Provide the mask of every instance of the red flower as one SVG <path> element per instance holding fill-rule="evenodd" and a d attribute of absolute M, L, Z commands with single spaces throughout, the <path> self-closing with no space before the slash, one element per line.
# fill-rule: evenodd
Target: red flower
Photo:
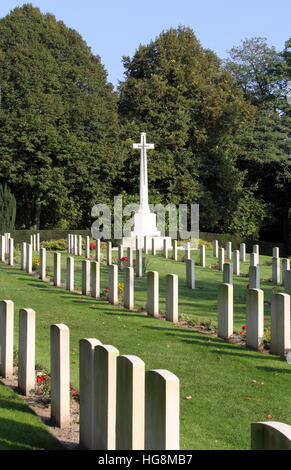
<path fill-rule="evenodd" d="M 246 330 L 246 326 L 242 326 L 242 329 L 245 330 Z"/>
<path fill-rule="evenodd" d="M 107 286 L 106 291 L 109 291 L 109 288 Z"/>
<path fill-rule="evenodd" d="M 104 286 L 101 286 L 102 289 L 104 289 Z"/>
<path fill-rule="evenodd" d="M 244 334 L 244 331 L 242 331 L 241 330 L 240 335 Z"/>
<path fill-rule="evenodd" d="M 43 379 L 44 378 L 40 376 L 38 377 L 37 378 L 37 383 L 42 383 Z"/>
<path fill-rule="evenodd" d="M 94 243 L 90 243 L 90 250 L 94 249 L 95 247 L 96 249 L 96 245 Z"/>

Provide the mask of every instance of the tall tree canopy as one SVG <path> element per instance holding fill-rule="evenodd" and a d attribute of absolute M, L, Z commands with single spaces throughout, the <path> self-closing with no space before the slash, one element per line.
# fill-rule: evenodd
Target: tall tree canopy
<path fill-rule="evenodd" d="M 235 47 L 229 52 L 230 58 L 225 63 L 225 67 L 231 72 L 243 89 L 247 100 L 255 105 L 255 112 L 252 120 L 248 122 L 245 131 L 237 136 L 237 142 L 243 150 L 237 162 L 239 170 L 247 171 L 249 184 L 256 187 L 256 196 L 262 198 L 268 206 L 269 219 L 265 222 L 261 235 L 276 240 L 281 240 L 290 245 L 291 215 L 291 141 L 290 137 L 291 121 L 291 107 L 287 101 L 287 82 L 291 79 L 290 38 L 286 43 L 283 53 L 276 53 L 274 49 L 268 47 L 265 38 L 255 38 L 242 41 L 241 46 Z"/>
<path fill-rule="evenodd" d="M 33 226 L 69 228 L 89 225 L 91 207 L 97 202 L 104 201 L 110 197 L 120 160 L 117 144 L 119 129 L 117 110 L 117 96 L 111 84 L 107 83 L 107 74 L 98 56 L 94 55 L 78 33 L 68 28 L 51 14 L 42 14 L 39 9 L 27 4 L 20 8 L 16 8 L 8 15 L 0 20 L 0 79 L 1 95 L 0 118 L 0 181 L 8 183 L 18 202 L 18 226 L 29 227 Z"/>
<path fill-rule="evenodd" d="M 244 94 L 231 74 L 221 66 L 221 62 L 211 50 L 203 49 L 190 28 L 180 27 L 161 33 L 159 37 L 146 46 L 140 45 L 131 60 L 128 56 L 123 58 L 126 80 L 119 85 L 119 111 L 123 125 L 123 134 L 130 147 L 132 137 L 137 139 L 141 130 L 148 133 L 148 140 L 155 142 L 155 151 L 149 154 L 149 181 L 152 193 L 156 199 L 178 203 L 200 203 L 200 228 L 221 231 L 228 230 L 246 233 L 252 225 L 249 218 L 261 217 L 261 207 L 255 215 L 248 210 L 253 201 L 252 188 L 247 194 L 243 191 L 244 185 L 244 173 L 237 170 L 236 162 L 241 150 L 235 143 L 234 137 L 244 126 L 247 119 L 253 112 L 253 107 L 244 99 Z M 126 188 L 128 175 L 133 179 L 137 171 L 138 159 L 133 151 L 127 153 L 126 170 L 122 187 Z M 135 185 L 131 186 L 132 191 L 137 192 L 138 177 Z M 246 206 L 246 211 L 241 210 L 242 205 Z"/>

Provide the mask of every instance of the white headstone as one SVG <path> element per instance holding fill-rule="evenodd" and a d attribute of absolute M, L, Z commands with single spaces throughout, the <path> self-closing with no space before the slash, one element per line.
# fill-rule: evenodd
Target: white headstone
<path fill-rule="evenodd" d="M 74 290 L 74 258 L 72 257 L 67 257 L 67 262 L 66 281 L 66 286 L 67 290 L 72 291 Z"/>
<path fill-rule="evenodd" d="M 62 428 L 70 424 L 70 419 L 70 355 L 69 332 L 69 328 L 63 324 L 51 325 L 51 405 L 51 419 L 58 427 Z"/>
<path fill-rule="evenodd" d="M 276 257 L 273 257 L 272 260 L 272 282 L 279 286 L 280 283 L 280 258 Z"/>
<path fill-rule="evenodd" d="M 213 256 L 217 258 L 218 258 L 218 251 L 219 247 L 218 240 L 214 240 L 213 245 Z"/>
<path fill-rule="evenodd" d="M 271 421 L 273 422 L 259 422 L 251 423 L 251 450 L 260 451 L 277 450 L 281 451 L 286 450 L 291 450 L 291 426 L 285 423 L 277 422 Z"/>
<path fill-rule="evenodd" d="M 110 265 L 109 266 L 109 302 L 113 304 L 118 304 L 118 266 L 113 264 L 112 264 Z"/>
<path fill-rule="evenodd" d="M 143 450 L 145 438 L 145 422 L 144 418 L 145 410 L 145 364 L 139 357 L 129 355 L 127 356 L 117 356 L 117 382 L 116 405 L 116 450 Z"/>
<path fill-rule="evenodd" d="M 0 301 L 0 376 L 6 378 L 13 375 L 13 356 L 14 334 L 14 305 L 13 301 L 9 300 Z"/>
<path fill-rule="evenodd" d="M 234 274 L 239 276 L 240 274 L 240 255 L 239 250 L 234 250 L 233 255 L 233 272 Z"/>
<path fill-rule="evenodd" d="M 62 286 L 61 285 L 61 253 L 54 253 L 54 285 L 58 287 Z"/>
<path fill-rule="evenodd" d="M 264 294 L 263 290 L 255 288 L 248 288 L 247 291 L 247 298 L 246 309 L 247 313 L 246 324 L 246 342 L 247 346 L 253 349 L 257 350 L 263 345 L 264 335 Z"/>
<path fill-rule="evenodd" d="M 82 256 L 82 235 L 79 235 L 78 238 L 78 255 L 81 256 Z"/>
<path fill-rule="evenodd" d="M 40 251 L 40 278 L 43 280 L 47 279 L 46 278 L 46 248 L 41 248 Z"/>
<path fill-rule="evenodd" d="M 100 263 L 101 259 L 101 244 L 100 239 L 96 239 L 98 240 L 95 240 L 96 248 L 96 252 L 95 257 L 96 261 Z"/>
<path fill-rule="evenodd" d="M 290 259 L 286 258 L 282 260 L 282 284 L 285 285 L 285 277 L 286 271 L 290 270 Z"/>
<path fill-rule="evenodd" d="M 119 351 L 114 347 L 110 345 L 96 345 L 94 349 L 94 401 L 93 410 L 94 414 L 93 423 L 93 448 L 97 450 L 115 450 L 116 444 L 116 362 Z M 111 267 L 116 265 L 109 265 Z"/>
<path fill-rule="evenodd" d="M 259 266 L 250 266 L 249 271 L 249 287 L 253 289 L 260 289 L 260 270 Z"/>
<path fill-rule="evenodd" d="M 91 296 L 95 298 L 99 298 L 100 296 L 100 263 L 96 261 L 92 261 L 91 264 Z"/>
<path fill-rule="evenodd" d="M 141 277 L 143 276 L 143 254 L 142 249 L 138 249 L 136 252 L 136 277 L 140 278 Z"/>
<path fill-rule="evenodd" d="M 125 267 L 124 270 L 124 305 L 126 309 L 132 310 L 134 307 L 134 268 L 132 267 Z"/>
<path fill-rule="evenodd" d="M 8 264 L 11 266 L 15 265 L 14 264 L 14 240 L 15 239 L 11 238 L 9 240 L 9 251 Z"/>
<path fill-rule="evenodd" d="M 166 320 L 176 323 L 178 320 L 178 276 L 175 274 L 168 274 L 166 277 Z"/>
<path fill-rule="evenodd" d="M 245 243 L 241 243 L 240 246 L 240 261 L 245 262 L 246 260 L 246 245 Z"/>
<path fill-rule="evenodd" d="M 27 273 L 32 273 L 32 246 L 31 244 L 27 244 L 26 247 L 27 248 L 26 255 L 26 269 Z"/>
<path fill-rule="evenodd" d="M 233 334 L 233 285 L 224 283 L 219 286 L 218 297 L 218 336 L 222 338 L 227 339 Z"/>
<path fill-rule="evenodd" d="M 90 261 L 86 259 L 82 261 L 82 294 L 88 296 L 86 295 L 90 295 L 91 285 L 90 276 L 91 270 L 90 265 Z"/>
<path fill-rule="evenodd" d="M 206 245 L 201 245 L 200 248 L 200 265 L 203 267 L 205 267 L 206 263 L 205 246 Z"/>
<path fill-rule="evenodd" d="M 159 273 L 156 271 L 150 271 L 148 272 L 147 273 L 147 313 L 150 315 L 155 316 L 155 317 L 159 315 Z"/>
<path fill-rule="evenodd" d="M 96 398 L 94 388 L 94 349 L 96 345 L 101 345 L 101 342 L 95 338 L 80 339 L 80 367 L 79 371 L 80 381 L 80 414 L 79 418 L 80 428 L 80 446 L 85 449 L 92 450 L 94 449 L 94 402 Z"/>
<path fill-rule="evenodd" d="M 179 440 L 180 428 L 179 424 L 180 420 L 180 388 L 179 379 L 172 373 L 166 370 L 150 370 L 146 372 L 145 389 L 145 449 L 150 450 L 179 450 L 180 445 Z"/>
<path fill-rule="evenodd" d="M 6 243 L 5 236 L 1 236 L 1 262 L 5 262 L 5 251 Z"/>
<path fill-rule="evenodd" d="M 28 395 L 35 387 L 35 312 L 31 309 L 21 309 L 19 313 L 19 336 L 18 359 L 18 386 L 20 390 L 24 395 Z"/>
<path fill-rule="evenodd" d="M 222 271 L 223 271 L 224 259 L 224 248 L 219 248 L 219 270 Z"/>
<path fill-rule="evenodd" d="M 111 241 L 107 241 L 107 265 L 113 264 L 112 263 L 112 243 Z"/>
<path fill-rule="evenodd" d="M 193 259 L 190 259 L 186 261 L 186 283 L 187 287 L 191 289 L 195 289 L 195 263 Z"/>
<path fill-rule="evenodd" d="M 271 304 L 271 347 L 270 352 L 273 354 L 277 354 L 283 357 L 287 355 L 290 350 L 290 295 L 283 293 L 277 293 L 272 295 Z"/>
<path fill-rule="evenodd" d="M 227 242 L 226 247 L 226 258 L 229 260 L 233 259 L 232 258 L 232 242 L 228 241 L 230 242 Z"/>
<path fill-rule="evenodd" d="M 172 240 L 172 256 L 173 260 L 177 261 L 178 258 L 177 253 L 177 240 Z"/>

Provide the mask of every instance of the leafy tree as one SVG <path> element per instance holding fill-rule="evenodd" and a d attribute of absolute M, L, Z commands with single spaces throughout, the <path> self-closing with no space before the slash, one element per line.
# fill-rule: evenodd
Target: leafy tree
<path fill-rule="evenodd" d="M 13 232 L 15 227 L 16 207 L 16 200 L 14 196 L 9 189 L 6 184 L 4 185 L 0 185 L 0 234 L 9 233 Z"/>
<path fill-rule="evenodd" d="M 17 225 L 21 227 L 48 227 L 71 228 L 89 225 L 91 208 L 96 202 L 104 201 L 110 197 L 115 177 L 122 157 L 116 146 L 119 133 L 117 109 L 117 94 L 106 80 L 107 74 L 98 56 L 94 56 L 79 34 L 66 26 L 50 14 L 43 15 L 39 9 L 27 4 L 20 8 L 16 8 L 8 15 L 0 20 L 0 78 L 1 96 L 0 119 L 0 181 L 7 181 L 17 199 L 18 207 Z"/>
<path fill-rule="evenodd" d="M 241 46 L 235 47 L 228 51 L 230 58 L 224 61 L 225 68 L 230 71 L 244 91 L 247 98 L 255 103 L 268 101 L 277 88 L 277 69 L 280 58 L 274 47 L 269 48 L 266 42 L 266 38 L 252 38 L 241 41 Z"/>
<path fill-rule="evenodd" d="M 240 152 L 239 146 L 234 143 L 234 136 L 243 125 L 248 116 L 252 114 L 252 108 L 245 100 L 242 92 L 229 72 L 221 67 L 221 62 L 213 52 L 202 48 L 191 29 L 180 26 L 161 33 L 159 37 L 146 46 L 140 45 L 131 60 L 128 56 L 123 58 L 126 80 L 119 85 L 119 112 L 123 126 L 122 133 L 129 149 L 134 139 L 138 139 L 141 131 L 148 133 L 148 141 L 155 142 L 155 150 L 149 153 L 149 183 L 153 199 L 159 197 L 165 203 L 200 203 L 200 229 L 220 230 L 228 230 L 239 201 L 243 194 L 244 174 L 236 169 L 236 160 Z M 130 189 L 136 193 L 138 180 L 138 160 L 136 152 L 128 150 L 126 161 L 126 171 L 120 181 L 120 185 L 126 190 L 128 174 L 135 183 Z"/>
<path fill-rule="evenodd" d="M 236 136 L 236 141 L 240 145 L 242 152 L 237 162 L 238 168 L 247 172 L 249 185 L 256 188 L 255 193 L 256 198 L 265 200 L 269 215 L 265 221 L 261 231 L 261 236 L 285 241 L 287 248 L 290 242 L 291 177 L 291 142 L 290 138 L 291 120 L 291 108 L 286 99 L 288 81 L 291 77 L 290 52 L 290 40 L 286 42 L 284 51 L 278 55 L 273 48 L 268 48 L 264 38 L 255 38 L 250 40 L 243 41 L 243 45 L 230 51 L 231 60 L 226 61 L 225 66 L 239 82 L 245 93 L 246 99 L 255 105 L 253 119 L 247 121 L 245 129 Z"/>

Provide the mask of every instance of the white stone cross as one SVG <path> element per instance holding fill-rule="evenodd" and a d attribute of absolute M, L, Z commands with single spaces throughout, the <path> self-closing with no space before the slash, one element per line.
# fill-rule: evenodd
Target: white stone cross
<path fill-rule="evenodd" d="M 140 166 L 140 211 L 149 211 L 148 200 L 148 184 L 147 161 L 147 149 L 154 149 L 154 144 L 150 144 L 146 142 L 146 133 L 141 133 L 141 143 L 133 143 L 133 149 L 141 149 Z"/>

